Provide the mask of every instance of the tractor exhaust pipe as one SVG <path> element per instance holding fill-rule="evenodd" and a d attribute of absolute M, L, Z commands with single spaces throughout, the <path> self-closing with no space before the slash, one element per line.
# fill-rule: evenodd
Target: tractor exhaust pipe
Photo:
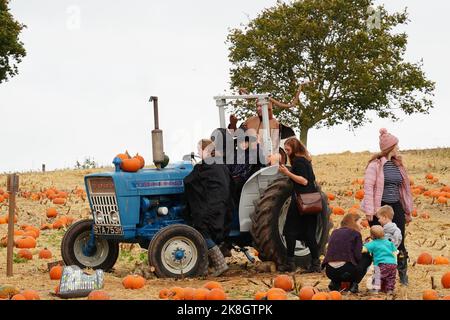
<path fill-rule="evenodd" d="M 153 102 L 154 110 L 154 119 L 155 127 L 152 131 L 152 145 L 153 157 L 153 161 L 155 165 L 158 169 L 161 169 L 165 159 L 163 144 L 163 131 L 159 129 L 159 125 L 158 102 L 158 97 L 152 96 L 150 98 L 150 102 Z"/>

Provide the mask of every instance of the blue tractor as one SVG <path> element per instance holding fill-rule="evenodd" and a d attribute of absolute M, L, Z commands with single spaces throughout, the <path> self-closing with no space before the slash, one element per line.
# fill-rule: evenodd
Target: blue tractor
<path fill-rule="evenodd" d="M 90 174 L 85 177 L 85 186 L 92 214 L 92 219 L 78 221 L 69 228 L 63 237 L 61 245 L 62 256 L 66 265 L 77 265 L 82 268 L 110 270 L 118 259 L 120 243 L 137 243 L 143 248 L 148 248 L 149 265 L 153 266 L 157 276 L 174 278 L 204 276 L 208 270 L 208 250 L 205 240 L 199 232 L 189 225 L 183 216 L 186 203 L 183 180 L 193 169 L 195 161 L 191 155 L 184 157 L 182 161 L 168 166 L 168 159 L 163 150 L 163 132 L 159 129 L 158 116 L 158 97 L 151 97 L 154 107 L 155 128 L 152 132 L 153 157 L 155 168 L 149 169 L 142 169 L 135 173 L 124 172 L 120 169 L 121 159 L 114 158 L 115 172 Z M 248 251 L 247 247 L 257 248 L 261 260 L 273 261 L 278 264 L 284 263 L 286 248 L 282 231 L 291 199 L 292 185 L 289 179 L 279 174 L 277 166 L 269 166 L 261 169 L 252 176 L 243 187 L 238 210 L 234 213 L 232 229 L 229 234 L 235 249 L 243 251 L 251 261 L 255 261 Z M 263 114 L 263 125 L 268 123 L 268 103 L 270 95 L 227 96 L 215 97 L 220 116 L 221 127 L 226 129 L 225 118 L 225 107 L 230 101 L 238 99 L 258 99 L 262 106 Z M 329 217 L 330 213 L 325 194 L 323 194 L 324 211 L 318 217 L 317 240 L 323 253 L 327 241 L 330 228 Z M 304 266 L 310 259 L 310 253 L 303 243 L 298 240 L 296 249 L 297 263 Z M 270 155 L 272 146 L 268 128 L 263 135 L 263 146 Z"/>

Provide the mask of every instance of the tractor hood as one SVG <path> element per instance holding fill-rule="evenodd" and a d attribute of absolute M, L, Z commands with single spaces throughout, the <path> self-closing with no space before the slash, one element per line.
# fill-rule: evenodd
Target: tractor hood
<path fill-rule="evenodd" d="M 168 166 L 163 169 L 142 169 L 135 173 L 130 173 L 121 171 L 117 172 L 96 173 L 85 176 L 85 183 L 87 192 L 91 194 L 93 186 L 88 182 L 94 178 L 112 178 L 114 185 L 115 194 L 119 197 L 140 196 L 179 194 L 184 192 L 184 186 L 183 179 L 192 172 L 193 166 L 190 162 L 180 162 Z M 107 188 L 113 186 L 104 186 Z"/>

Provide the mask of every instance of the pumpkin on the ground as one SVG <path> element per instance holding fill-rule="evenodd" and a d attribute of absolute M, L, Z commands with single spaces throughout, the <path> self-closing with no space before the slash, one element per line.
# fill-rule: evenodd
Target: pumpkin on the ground
<path fill-rule="evenodd" d="M 28 260 L 32 260 L 33 256 L 30 250 L 26 249 L 22 249 L 20 250 L 19 250 L 17 255 L 21 258 Z"/>
<path fill-rule="evenodd" d="M 428 289 L 430 290 L 427 290 L 423 291 L 423 300 L 439 300 L 439 298 L 438 293 L 434 290 Z"/>
<path fill-rule="evenodd" d="M 36 246 L 36 239 L 30 236 L 26 236 L 28 237 L 22 237 L 16 240 L 16 246 L 17 248 L 26 249 L 35 248 Z"/>
<path fill-rule="evenodd" d="M 309 286 L 305 286 L 301 288 L 299 292 L 299 299 L 302 300 L 311 300 L 312 298 L 318 291 L 316 288 Z"/>
<path fill-rule="evenodd" d="M 142 276 L 136 275 L 128 275 L 123 279 L 122 283 L 125 289 L 133 289 L 131 290 L 141 289 L 145 284 L 145 280 Z"/>
<path fill-rule="evenodd" d="M 49 218 L 53 218 L 57 217 L 58 213 L 56 209 L 56 208 L 51 207 L 53 208 L 48 208 L 46 212 L 46 216 Z"/>
<path fill-rule="evenodd" d="M 448 258 L 441 256 L 439 256 L 435 258 L 434 259 L 433 263 L 436 265 L 448 265 L 450 262 Z"/>
<path fill-rule="evenodd" d="M 294 286 L 294 285 L 293 281 L 291 277 L 287 275 L 280 275 L 276 277 L 274 281 L 274 287 L 277 288 L 283 289 L 283 290 L 288 292 L 293 290 Z"/>
<path fill-rule="evenodd" d="M 441 279 L 441 283 L 443 287 L 443 288 L 448 289 L 450 289 L 450 272 L 448 272 L 444 274 Z"/>
<path fill-rule="evenodd" d="M 24 290 L 22 293 L 22 294 L 26 299 L 27 300 L 40 300 L 40 297 L 38 292 L 34 290 Z"/>
<path fill-rule="evenodd" d="M 423 265 L 429 265 L 433 263 L 433 257 L 428 253 L 425 252 L 420 254 L 417 260 L 417 263 Z"/>
<path fill-rule="evenodd" d="M 267 291 L 267 300 L 287 300 L 287 296 L 286 292 L 282 289 L 278 288 L 272 288 Z"/>
<path fill-rule="evenodd" d="M 202 286 L 205 288 L 211 290 L 217 288 L 222 289 L 223 291 L 223 289 L 222 285 L 218 282 L 214 281 L 210 281 L 206 283 Z"/>
<path fill-rule="evenodd" d="M 222 289 L 218 288 L 215 288 L 211 290 L 210 291 L 207 295 L 207 300 L 227 300 L 227 297 L 225 293 Z"/>
<path fill-rule="evenodd" d="M 95 291 L 91 291 L 88 296 L 88 300 L 110 300 L 110 296 L 109 295 L 106 291 L 100 290 L 93 290 Z"/>
<path fill-rule="evenodd" d="M 51 259 L 52 257 L 52 255 L 51 251 L 46 248 L 42 249 L 39 253 L 39 259 Z"/>
<path fill-rule="evenodd" d="M 206 300 L 208 294 L 210 290 L 209 290 L 205 288 L 199 288 L 195 290 L 194 295 L 194 300 Z"/>
<path fill-rule="evenodd" d="M 63 271 L 63 267 L 59 265 L 58 265 L 51 268 L 49 273 L 51 281 L 52 280 L 60 280 L 62 276 Z"/>

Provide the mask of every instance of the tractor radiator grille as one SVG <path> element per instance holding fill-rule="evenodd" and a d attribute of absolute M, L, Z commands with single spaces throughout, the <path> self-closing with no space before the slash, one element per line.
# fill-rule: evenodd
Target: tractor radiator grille
<path fill-rule="evenodd" d="M 116 198 L 115 194 L 106 195 L 108 194 L 104 194 L 100 195 L 91 195 L 92 210 L 94 215 L 95 224 L 102 225 L 121 225 L 119 212 Z"/>

